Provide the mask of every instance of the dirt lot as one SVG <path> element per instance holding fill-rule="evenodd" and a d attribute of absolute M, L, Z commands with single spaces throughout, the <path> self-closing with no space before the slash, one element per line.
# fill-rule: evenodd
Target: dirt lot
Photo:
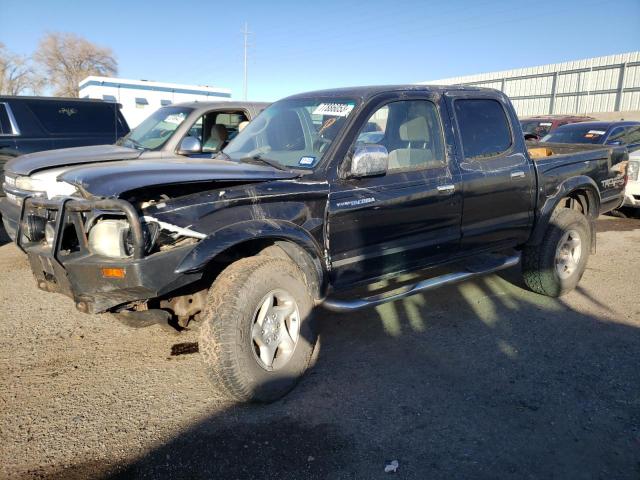
<path fill-rule="evenodd" d="M 385 462 L 398 460 L 397 478 L 640 478 L 640 292 L 639 273 L 640 220 L 601 219 L 597 256 L 593 256 L 579 289 L 558 301 L 524 291 L 514 270 L 351 315 L 321 314 L 322 347 L 316 367 L 287 398 L 270 406 L 234 406 L 214 400 L 194 347 L 196 331 L 173 335 L 156 327 L 132 331 L 108 317 L 79 314 L 67 298 L 37 291 L 24 258 L 5 238 L 0 247 L 0 476 L 7 478 L 55 477 L 64 478 L 383 478 Z M 172 349 L 186 353 L 172 356 Z"/>

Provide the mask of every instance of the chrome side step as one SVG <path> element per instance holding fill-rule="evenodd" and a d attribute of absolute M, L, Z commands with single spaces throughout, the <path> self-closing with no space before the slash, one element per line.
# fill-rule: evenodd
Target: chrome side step
<path fill-rule="evenodd" d="M 352 300 L 333 299 L 329 298 L 325 299 L 322 305 L 326 309 L 337 312 L 347 312 L 375 306 L 405 298 L 415 294 L 447 285 L 460 282 L 478 276 L 483 275 L 512 267 L 519 263 L 520 259 L 520 254 L 502 258 L 488 268 L 469 270 L 445 274 L 440 276 L 424 280 L 416 284 L 404 287 L 397 293 L 391 294 L 383 294 Z"/>

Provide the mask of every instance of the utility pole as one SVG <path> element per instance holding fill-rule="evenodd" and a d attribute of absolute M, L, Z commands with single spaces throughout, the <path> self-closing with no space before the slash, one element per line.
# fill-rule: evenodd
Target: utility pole
<path fill-rule="evenodd" d="M 248 67 L 247 68 L 248 52 L 248 38 L 251 32 L 249 32 L 247 23 L 245 22 L 244 28 L 242 32 L 243 33 L 244 47 L 244 70 L 243 93 L 243 98 L 246 102 L 247 99 L 248 83 L 247 71 Z"/>

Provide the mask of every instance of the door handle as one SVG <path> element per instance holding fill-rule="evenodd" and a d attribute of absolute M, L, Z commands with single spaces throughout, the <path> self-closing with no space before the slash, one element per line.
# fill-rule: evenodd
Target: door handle
<path fill-rule="evenodd" d="M 446 194 L 453 193 L 455 190 L 455 185 L 451 184 L 447 185 L 443 185 L 437 186 L 437 191 L 442 194 Z"/>
<path fill-rule="evenodd" d="M 515 172 L 511 172 L 510 177 L 513 179 L 520 178 L 524 178 L 525 176 L 525 172 L 523 171 L 513 171 Z"/>

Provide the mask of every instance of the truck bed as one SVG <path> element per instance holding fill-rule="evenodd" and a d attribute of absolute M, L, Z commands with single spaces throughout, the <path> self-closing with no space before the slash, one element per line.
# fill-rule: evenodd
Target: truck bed
<path fill-rule="evenodd" d="M 565 179 L 579 175 L 590 177 L 596 184 L 600 193 L 600 213 L 604 213 L 619 207 L 621 192 L 624 187 L 626 167 L 627 152 L 625 147 L 579 144 L 529 143 L 526 147 L 531 158 L 535 161 L 540 178 L 539 183 L 543 186 L 544 196 L 551 196 Z"/>

